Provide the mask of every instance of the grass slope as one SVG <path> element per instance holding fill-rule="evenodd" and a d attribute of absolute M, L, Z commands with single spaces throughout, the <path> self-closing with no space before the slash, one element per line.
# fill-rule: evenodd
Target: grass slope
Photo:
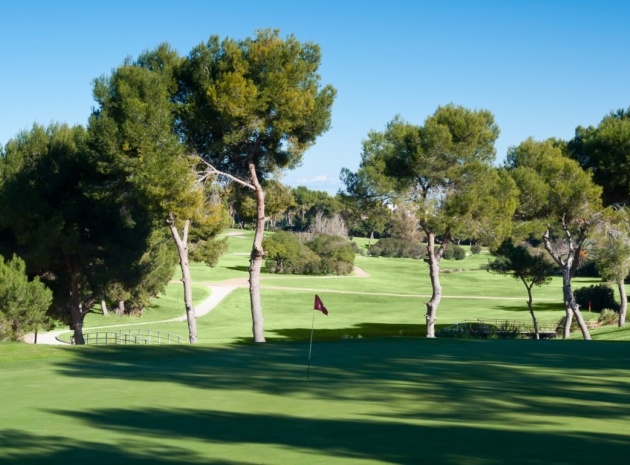
<path fill-rule="evenodd" d="M 319 342 L 314 347 L 310 379 L 306 379 L 307 342 L 273 343 L 265 345 L 189 346 L 48 347 L 11 344 L 0 346 L 0 393 L 4 405 L 0 414 L 0 462 L 4 464 L 110 463 L 179 464 L 400 464 L 625 464 L 630 450 L 630 367 L 630 344 L 538 341 L 479 341 L 394 338 Z"/>

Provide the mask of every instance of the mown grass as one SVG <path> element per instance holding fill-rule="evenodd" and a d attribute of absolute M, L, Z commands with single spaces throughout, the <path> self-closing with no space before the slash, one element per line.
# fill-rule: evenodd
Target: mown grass
<path fill-rule="evenodd" d="M 189 463 L 238 464 L 489 464 L 625 464 L 630 447 L 630 430 L 626 427 L 630 413 L 630 343 L 588 343 L 581 341 L 484 341 L 411 338 L 363 339 L 315 343 L 307 380 L 308 342 L 269 343 L 263 346 L 247 345 L 52 347 L 11 344 L 0 346 L 0 382 L 3 407 L 0 416 L 0 460 L 3 464 L 114 463 L 173 464 Z"/>
<path fill-rule="evenodd" d="M 236 289 L 211 313 L 198 319 L 200 344 L 193 346 L 50 346 L 18 344 L 0 344 L 0 464 L 131 463 L 166 465 L 186 463 L 254 465 L 298 463 L 319 464 L 561 464 L 626 463 L 630 447 L 630 366 L 630 328 L 609 327 L 592 330 L 594 342 L 564 341 L 425 339 L 424 303 L 429 292 L 427 268 L 421 261 L 359 257 L 357 263 L 370 277 L 284 277 L 264 274 L 262 295 L 268 344 L 252 345 L 248 290 Z M 525 290 L 520 282 L 480 270 L 488 256 L 475 256 L 461 262 L 445 262 L 442 267 L 463 270 L 442 274 L 444 297 L 438 313 L 438 327 L 473 319 L 528 319 Z M 142 318 L 88 316 L 88 327 L 146 321 L 149 328 L 186 335 L 186 322 L 164 323 L 160 320 L 183 315 L 181 283 L 173 282 Z M 196 303 L 207 297 L 207 284 L 246 276 L 248 240 L 230 237 L 230 251 L 213 270 L 196 264 L 193 269 Z M 555 321 L 563 314 L 558 281 L 534 291 L 539 319 Z M 313 293 L 319 293 L 330 311 L 329 317 L 313 311 Z M 310 330 L 314 321 L 314 345 L 307 379 Z M 589 284 L 589 280 L 576 280 L 577 286 Z"/>
<path fill-rule="evenodd" d="M 326 277 L 274 275 L 263 271 L 262 281 L 266 336 L 270 340 L 296 340 L 310 337 L 314 293 L 320 295 L 331 312 L 328 318 L 316 313 L 315 337 L 328 340 L 362 337 L 421 336 L 426 332 L 424 319 L 425 305 L 431 294 L 427 265 L 421 260 L 358 256 L 355 263 L 370 276 Z M 531 320 L 526 305 L 527 294 L 522 283 L 511 278 L 489 273 L 482 268 L 491 256 L 483 252 L 460 261 L 444 260 L 441 265 L 442 273 L 443 298 L 438 313 L 437 329 L 464 321 Z M 251 322 L 248 291 L 238 288 L 208 315 L 198 318 L 199 341 L 203 343 L 225 343 L 249 341 L 251 337 Z M 182 285 L 177 281 L 180 272 L 174 269 L 174 280 L 167 289 L 141 317 L 105 317 L 95 312 L 86 318 L 86 329 L 117 325 L 124 330 L 149 322 L 148 328 L 187 337 L 187 322 L 165 323 L 159 321 L 184 316 Z M 194 301 L 199 304 L 207 295 L 208 285 L 238 278 L 247 279 L 248 251 L 251 247 L 252 232 L 233 230 L 228 242 L 229 250 L 215 269 L 193 263 Z M 564 314 L 561 298 L 561 280 L 555 277 L 551 284 L 534 289 L 534 303 L 539 321 L 545 325 L 554 325 Z M 594 284 L 593 279 L 575 278 L 574 287 Z M 625 333 L 615 334 L 612 330 L 597 337 L 623 338 Z M 597 314 L 583 313 L 587 320 L 597 319 Z"/>

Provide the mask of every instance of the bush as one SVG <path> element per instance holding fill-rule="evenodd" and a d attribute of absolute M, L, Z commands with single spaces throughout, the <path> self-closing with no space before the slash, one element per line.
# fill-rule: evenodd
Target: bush
<path fill-rule="evenodd" d="M 600 314 L 597 321 L 601 325 L 610 325 L 617 324 L 619 317 L 619 313 L 610 309 L 606 308 L 601 310 Z"/>
<path fill-rule="evenodd" d="M 615 302 L 613 289 L 605 284 L 599 284 L 581 288 L 574 291 L 574 296 L 577 303 L 584 309 L 588 309 L 590 301 L 592 311 L 599 312 L 606 308 L 618 311 L 620 306 Z"/>
<path fill-rule="evenodd" d="M 454 257 L 455 253 L 453 247 L 451 247 L 447 246 L 444 251 L 442 258 L 446 260 L 452 260 Z"/>
<path fill-rule="evenodd" d="M 462 247 L 455 245 L 457 246 L 453 246 L 453 256 L 455 260 L 462 260 L 466 258 L 466 251 Z"/>
<path fill-rule="evenodd" d="M 356 245 L 342 237 L 323 234 L 318 236 L 310 242 L 305 245 L 320 257 L 319 272 L 315 274 L 334 274 L 343 275 L 348 274 L 352 271 L 354 264 Z"/>
<path fill-rule="evenodd" d="M 409 258 L 419 259 L 426 256 L 427 250 L 424 245 L 416 242 L 410 242 L 402 239 L 394 238 L 383 238 L 369 248 L 369 254 L 376 257 L 381 256 L 386 257 Z"/>
<path fill-rule="evenodd" d="M 466 258 L 466 253 L 465 249 L 457 245 L 452 244 L 448 244 L 445 249 L 443 254 L 443 258 L 447 260 L 462 260 Z M 438 248 L 436 245 L 436 252 Z"/>
<path fill-rule="evenodd" d="M 482 248 L 481 244 L 477 243 L 473 244 L 472 244 L 470 248 L 472 254 L 477 254 L 481 253 L 482 249 Z"/>

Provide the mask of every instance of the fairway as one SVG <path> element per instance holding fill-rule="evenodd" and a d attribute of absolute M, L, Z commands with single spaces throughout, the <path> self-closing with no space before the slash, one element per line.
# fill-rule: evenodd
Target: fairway
<path fill-rule="evenodd" d="M 630 367 L 630 345 L 626 343 L 585 343 L 581 341 L 487 341 L 394 338 L 316 343 L 310 375 L 306 380 L 307 343 L 272 343 L 262 346 L 176 346 L 60 347 L 5 345 L 0 349 L 2 412 L 0 416 L 0 463 L 13 464 L 88 463 L 205 464 L 555 464 L 626 464 L 630 450 Z"/>
<path fill-rule="evenodd" d="M 278 464 L 625 464 L 630 450 L 630 347 L 628 330 L 608 327 L 593 331 L 594 342 L 511 340 L 425 339 L 423 315 L 429 289 L 426 265 L 418 260 L 356 257 L 361 271 L 345 278 L 263 275 L 262 288 L 267 344 L 252 345 L 248 290 L 244 286 L 250 240 L 231 235 L 229 252 L 213 270 L 197 263 L 193 267 L 196 306 L 207 298 L 211 286 L 232 284 L 236 287 L 209 313 L 198 317 L 199 344 L 159 346 L 55 346 L 16 344 L 0 344 L 0 464 L 115 463 L 174 464 L 186 463 L 251 465 Z M 462 261 L 442 262 L 444 295 L 438 314 L 438 328 L 466 320 L 528 319 L 524 288 L 517 281 L 481 270 L 489 255 L 477 255 Z M 187 336 L 186 321 L 172 321 L 183 315 L 181 284 L 173 282 L 141 318 L 89 313 L 85 331 L 141 327 Z M 535 307 L 540 321 L 554 322 L 563 314 L 558 281 L 534 291 Z M 313 294 L 321 295 L 331 314 L 313 313 Z M 309 379 L 307 373 L 310 330 L 315 321 L 314 342 Z M 576 285 L 590 285 L 594 280 L 578 279 Z"/>

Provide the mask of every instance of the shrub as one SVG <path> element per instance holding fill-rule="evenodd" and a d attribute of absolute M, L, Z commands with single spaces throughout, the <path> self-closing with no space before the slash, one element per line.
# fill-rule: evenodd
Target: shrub
<path fill-rule="evenodd" d="M 452 247 L 453 251 L 453 256 L 455 260 L 462 260 L 466 258 L 466 250 L 461 247 L 456 245 Z"/>
<path fill-rule="evenodd" d="M 482 251 L 482 247 L 481 244 L 477 243 L 473 244 L 472 244 L 470 248 L 472 254 L 478 254 Z"/>
<path fill-rule="evenodd" d="M 318 274 L 348 274 L 352 271 L 354 264 L 356 245 L 350 241 L 342 237 L 322 234 L 317 236 L 310 242 L 306 244 L 312 251 L 320 257 L 319 270 Z"/>
<path fill-rule="evenodd" d="M 447 246 L 444 251 L 442 258 L 446 260 L 452 260 L 454 257 L 455 253 L 453 247 L 451 247 Z"/>
<path fill-rule="evenodd" d="M 607 308 L 601 310 L 600 314 L 597 320 L 600 325 L 608 325 L 617 324 L 619 317 L 619 313 L 615 311 Z"/>
<path fill-rule="evenodd" d="M 425 245 L 415 242 L 410 242 L 402 239 L 394 238 L 383 238 L 369 248 L 369 254 L 376 257 L 381 256 L 386 257 L 409 258 L 420 259 L 426 255 L 427 250 Z"/>
<path fill-rule="evenodd" d="M 599 312 L 606 308 L 618 311 L 619 305 L 615 302 L 613 289 L 605 284 L 599 284 L 581 288 L 574 291 L 574 296 L 577 303 L 584 309 L 588 309 L 590 301 L 592 311 Z"/>

